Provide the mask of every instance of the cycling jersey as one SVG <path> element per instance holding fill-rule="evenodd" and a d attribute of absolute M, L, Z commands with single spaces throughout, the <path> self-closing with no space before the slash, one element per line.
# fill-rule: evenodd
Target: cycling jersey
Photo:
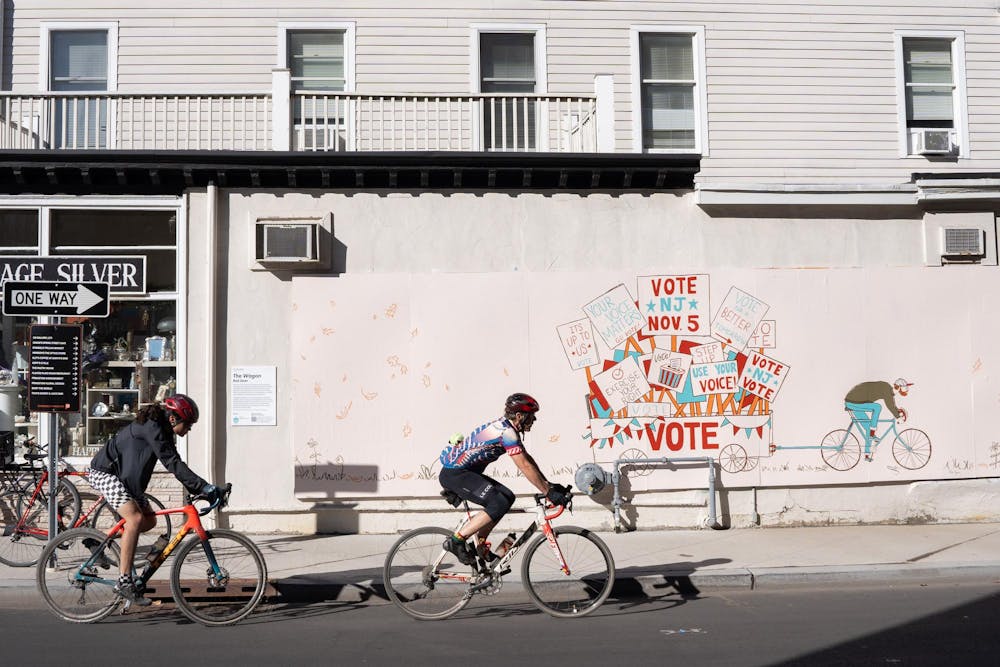
<path fill-rule="evenodd" d="M 440 455 L 440 461 L 445 469 L 463 469 L 481 472 L 490 464 L 504 454 L 520 454 L 523 450 L 523 444 L 519 434 L 507 418 L 498 418 L 479 427 L 466 437 L 463 442 L 445 448 Z"/>
<path fill-rule="evenodd" d="M 151 419 L 141 424 L 133 423 L 123 428 L 108 441 L 93 457 L 90 467 L 95 470 L 111 474 L 120 479 L 132 498 L 142 498 L 150 481 L 157 459 L 192 493 L 198 493 L 207 483 L 190 469 L 180 457 L 175 445 L 175 436 L 168 423 L 161 424 Z"/>

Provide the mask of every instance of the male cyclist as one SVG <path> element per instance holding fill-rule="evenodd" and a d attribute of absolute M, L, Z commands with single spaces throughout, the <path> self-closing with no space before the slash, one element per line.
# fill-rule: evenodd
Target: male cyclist
<path fill-rule="evenodd" d="M 882 401 L 895 418 L 905 421 L 907 417 L 907 413 L 904 408 L 896 405 L 894 398 L 896 394 L 902 397 L 907 396 L 909 389 L 914 383 L 909 382 L 903 378 L 898 378 L 891 384 L 884 381 L 863 382 L 853 387 L 845 397 L 845 409 L 851 412 L 858 422 L 868 427 L 865 445 L 866 460 L 872 460 L 870 451 L 873 445 L 877 445 L 879 441 L 876 431 L 882 408 L 878 401 Z"/>
<path fill-rule="evenodd" d="M 158 459 L 192 494 L 204 494 L 214 502 L 222 492 L 218 487 L 207 482 L 196 474 L 182 461 L 176 448 L 176 437 L 186 435 L 200 414 L 194 400 L 184 394 L 176 394 L 159 403 L 148 404 L 138 411 L 135 421 L 118 431 L 93 457 L 88 475 L 89 482 L 126 521 L 120 544 L 120 576 L 114 590 L 130 603 L 145 606 L 151 603 L 136 589 L 132 574 L 132 564 L 140 533 L 147 532 L 156 525 L 157 518 L 144 496 Z"/>
<path fill-rule="evenodd" d="M 522 436 L 531 429 L 539 409 L 539 403 L 526 393 L 515 393 L 506 398 L 504 416 L 483 424 L 464 439 L 453 439 L 452 444 L 444 449 L 440 457 L 443 468 L 439 476 L 442 487 L 455 493 L 462 499 L 484 506 L 484 510 L 475 514 L 451 537 L 445 540 L 444 548 L 456 555 L 463 564 L 475 563 L 476 552 L 468 545 L 468 539 L 477 533 L 484 540 L 511 507 L 516 496 L 510 489 L 484 474 L 485 467 L 506 453 L 529 481 L 554 504 L 565 505 L 570 499 L 569 488 L 548 482 L 533 459 L 524 448 Z M 493 554 L 482 554 L 488 559 Z"/>

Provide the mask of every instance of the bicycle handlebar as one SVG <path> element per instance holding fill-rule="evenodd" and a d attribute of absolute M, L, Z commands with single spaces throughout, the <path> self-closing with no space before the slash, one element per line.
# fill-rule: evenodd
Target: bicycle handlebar
<path fill-rule="evenodd" d="M 223 487 L 219 487 L 221 492 L 219 496 L 210 504 L 204 508 L 198 511 L 199 516 L 204 516 L 215 509 L 224 507 L 228 504 L 228 500 L 231 493 L 232 487 L 232 483 L 228 483 Z M 209 500 L 205 494 L 200 493 L 190 497 L 189 503 L 193 505 L 196 501 Z"/>
<path fill-rule="evenodd" d="M 544 506 L 546 510 L 545 516 L 547 520 L 552 520 L 559 517 L 567 508 L 572 509 L 572 495 L 570 492 L 572 485 L 567 485 L 567 502 L 562 505 L 555 505 L 549 501 L 546 494 L 533 494 L 536 504 Z M 550 514 L 549 511 L 558 508 L 555 512 Z"/>

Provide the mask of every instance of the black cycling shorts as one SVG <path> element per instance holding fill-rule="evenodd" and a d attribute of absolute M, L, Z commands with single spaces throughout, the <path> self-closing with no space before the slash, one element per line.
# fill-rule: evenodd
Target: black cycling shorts
<path fill-rule="evenodd" d="M 513 504 L 515 495 L 510 489 L 482 473 L 465 469 L 454 469 L 444 468 L 439 475 L 439 481 L 443 488 L 453 491 L 461 498 L 470 502 L 481 505 L 494 522 L 499 521 L 509 510 Z"/>

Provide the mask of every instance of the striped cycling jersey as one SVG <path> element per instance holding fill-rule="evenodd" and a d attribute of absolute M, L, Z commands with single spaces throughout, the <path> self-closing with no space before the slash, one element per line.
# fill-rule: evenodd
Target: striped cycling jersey
<path fill-rule="evenodd" d="M 523 452 L 523 444 L 517 431 L 506 418 L 498 418 L 477 428 L 460 443 L 446 447 L 440 455 L 440 460 L 444 468 L 453 469 L 466 469 L 482 472 L 488 464 L 496 460 L 505 453 L 513 455 Z"/>

